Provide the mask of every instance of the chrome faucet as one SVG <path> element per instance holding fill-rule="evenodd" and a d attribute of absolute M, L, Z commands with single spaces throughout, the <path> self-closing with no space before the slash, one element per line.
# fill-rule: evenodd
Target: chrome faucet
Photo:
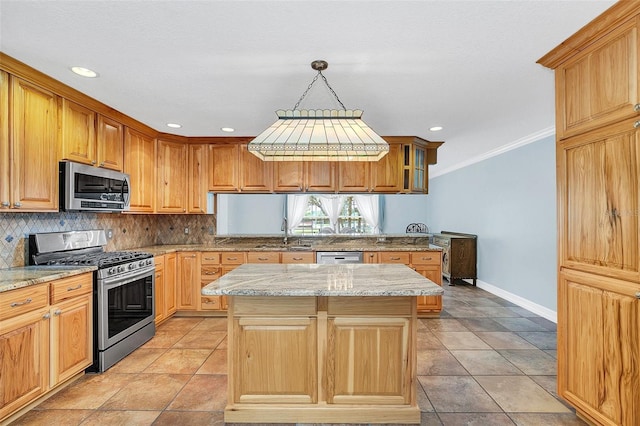
<path fill-rule="evenodd" d="M 288 222 L 287 217 L 284 217 L 283 220 L 282 231 L 283 229 L 284 233 L 283 244 L 286 245 L 288 244 Z"/>

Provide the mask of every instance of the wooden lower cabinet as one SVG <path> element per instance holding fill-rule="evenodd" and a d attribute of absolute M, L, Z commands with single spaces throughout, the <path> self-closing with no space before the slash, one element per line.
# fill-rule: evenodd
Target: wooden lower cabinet
<path fill-rule="evenodd" d="M 177 254 L 177 275 L 178 279 L 177 294 L 177 310 L 197 310 L 198 308 L 200 295 L 199 288 L 201 270 L 200 259 L 200 252 L 183 252 Z"/>
<path fill-rule="evenodd" d="M 177 257 L 176 253 L 170 253 L 154 257 L 155 263 L 155 322 L 157 326 L 173 315 L 177 311 L 176 288 L 176 267 Z"/>
<path fill-rule="evenodd" d="M 603 425 L 636 425 L 640 415 L 640 319 L 640 304 L 637 297 L 640 292 L 640 283 L 633 286 L 623 281 L 577 271 L 565 270 L 560 273 L 558 301 L 558 389 L 560 394 L 591 420 Z"/>
<path fill-rule="evenodd" d="M 0 422 L 8 421 L 25 406 L 84 371 L 93 361 L 93 273 L 86 273 L 50 282 L 0 293 Z"/>
<path fill-rule="evenodd" d="M 420 414 L 416 400 L 416 297 L 268 297 L 230 296 L 229 320 L 228 372 L 229 376 L 228 403 L 225 412 L 225 422 L 282 422 L 345 423 L 420 423 Z"/>
<path fill-rule="evenodd" d="M 412 268 L 423 276 L 429 279 L 440 286 L 442 285 L 442 257 L 440 251 L 410 252 L 403 252 L 393 251 L 391 252 L 365 252 L 363 258 L 365 263 L 377 263 L 404 264 Z M 438 315 L 442 310 L 442 296 L 419 296 L 417 299 L 417 308 L 420 315 L 425 316 Z"/>
<path fill-rule="evenodd" d="M 4 321 L 0 321 L 0 376 L 2 378 L 0 396 L 0 421 L 46 392 L 49 385 L 49 347 L 50 313 L 49 308 L 45 307 Z"/>

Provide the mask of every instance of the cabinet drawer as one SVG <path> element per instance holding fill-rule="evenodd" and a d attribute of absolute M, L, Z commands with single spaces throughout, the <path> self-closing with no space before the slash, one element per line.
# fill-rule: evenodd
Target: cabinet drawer
<path fill-rule="evenodd" d="M 204 265 L 215 265 L 220 263 L 220 253 L 218 252 L 202 252 L 201 257 L 201 264 Z"/>
<path fill-rule="evenodd" d="M 201 271 L 201 281 L 208 283 L 217 279 L 222 275 L 222 268 L 218 265 L 214 266 L 206 265 L 207 266 L 202 266 Z"/>
<path fill-rule="evenodd" d="M 436 265 L 440 264 L 441 260 L 441 251 L 430 251 L 428 252 L 417 252 L 411 253 L 411 264 L 416 265 Z"/>
<path fill-rule="evenodd" d="M 4 320 L 28 312 L 47 306 L 49 302 L 49 284 L 46 283 L 0 293 L 0 320 Z"/>
<path fill-rule="evenodd" d="M 201 309 L 204 310 L 220 310 L 221 308 L 221 296 L 202 296 L 201 299 Z"/>
<path fill-rule="evenodd" d="M 407 266 L 410 262 L 410 256 L 408 252 L 379 252 L 378 255 L 378 263 L 382 263 L 407 264 Z"/>
<path fill-rule="evenodd" d="M 51 303 L 56 303 L 62 300 L 84 294 L 89 293 L 93 290 L 93 273 L 86 273 L 84 274 L 75 276 L 55 281 L 51 283 Z"/>
<path fill-rule="evenodd" d="M 281 255 L 281 263 L 285 264 L 300 263 L 315 263 L 315 256 L 313 252 L 306 252 L 302 253 L 298 252 L 283 252 Z"/>
<path fill-rule="evenodd" d="M 226 252 L 221 254 L 221 264 L 228 265 L 239 265 L 245 263 L 245 252 Z"/>
<path fill-rule="evenodd" d="M 280 263 L 280 252 L 247 252 L 247 263 Z"/>
<path fill-rule="evenodd" d="M 161 256 L 155 256 L 154 259 L 154 263 L 156 271 L 157 272 L 164 269 L 164 255 L 159 255 Z"/>

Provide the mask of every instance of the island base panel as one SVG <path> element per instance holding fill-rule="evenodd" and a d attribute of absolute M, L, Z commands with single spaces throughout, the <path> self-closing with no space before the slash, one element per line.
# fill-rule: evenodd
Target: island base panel
<path fill-rule="evenodd" d="M 322 407 L 314 406 L 307 408 L 301 407 L 267 406 L 249 406 L 243 403 L 242 407 L 236 407 L 229 405 L 225 408 L 224 419 L 225 423 L 365 423 L 388 424 L 420 424 L 421 413 L 418 407 L 404 406 L 361 406 L 347 407 L 343 406 L 337 407 Z"/>

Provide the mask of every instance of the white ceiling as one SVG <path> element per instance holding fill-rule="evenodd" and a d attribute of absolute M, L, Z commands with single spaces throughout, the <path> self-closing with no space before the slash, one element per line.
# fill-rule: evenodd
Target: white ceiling
<path fill-rule="evenodd" d="M 330 62 L 324 75 L 347 108 L 364 110 L 363 120 L 380 135 L 413 135 L 436 141 L 443 140 L 432 175 L 442 173 L 500 147 L 552 133 L 554 124 L 553 72 L 534 62 L 614 3 L 608 0 L 576 1 L 453 1 L 270 1 L 112 0 L 108 1 L 0 0 L 0 48 L 3 52 L 160 131 L 188 136 L 222 136 L 221 127 L 235 127 L 234 136 L 256 136 L 276 120 L 275 109 L 291 109 L 315 75 L 309 63 L 318 58 Z M 317 84 L 299 108 L 339 108 L 322 85 Z M 98 71 L 98 79 L 84 79 L 68 71 L 74 64 Z M 165 127 L 168 121 L 184 125 L 176 130 Z M 427 130 L 436 124 L 445 128 L 436 134 Z"/>

